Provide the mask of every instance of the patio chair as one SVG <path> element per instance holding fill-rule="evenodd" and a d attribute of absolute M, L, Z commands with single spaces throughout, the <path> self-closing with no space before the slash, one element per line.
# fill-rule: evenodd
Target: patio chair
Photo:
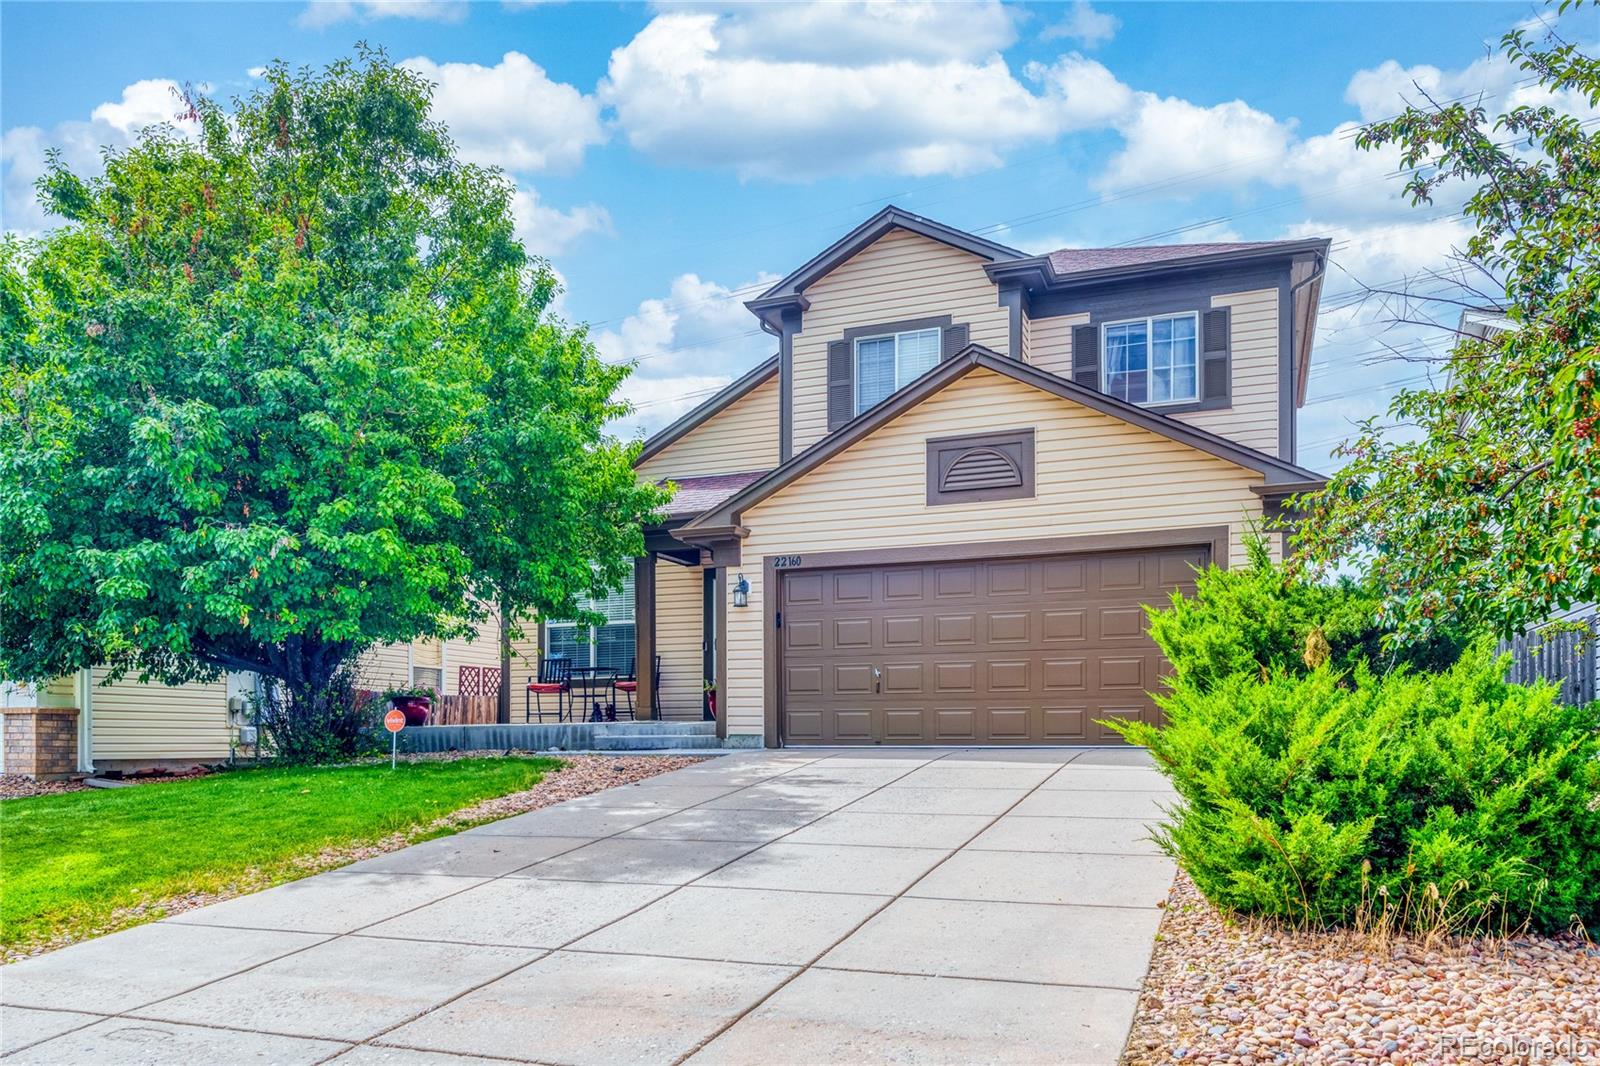
<path fill-rule="evenodd" d="M 567 656 L 541 658 L 538 679 L 529 681 L 525 693 L 525 722 L 536 720 L 542 723 L 544 714 L 542 699 L 548 695 L 555 698 L 555 718 L 559 722 L 565 719 L 564 701 L 570 703 L 571 685 L 571 660 Z"/>
<path fill-rule="evenodd" d="M 636 715 L 635 701 L 638 688 L 636 660 L 630 660 L 627 674 L 614 683 L 614 691 L 622 693 L 626 698 L 627 715 L 629 719 L 634 719 Z M 653 673 L 652 702 L 653 709 L 659 718 L 659 690 L 661 671 L 661 656 L 657 654 L 654 658 Z"/>

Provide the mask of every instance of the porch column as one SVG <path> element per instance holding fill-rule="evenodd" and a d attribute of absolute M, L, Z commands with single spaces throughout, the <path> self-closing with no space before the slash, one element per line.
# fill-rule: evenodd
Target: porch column
<path fill-rule="evenodd" d="M 635 558 L 635 673 L 638 684 L 635 708 L 636 717 L 642 719 L 653 718 L 654 682 L 656 584 L 655 579 L 657 554 L 648 551 L 644 556 Z"/>
<path fill-rule="evenodd" d="M 715 568 L 714 589 L 714 626 L 715 673 L 718 695 L 718 705 L 716 717 L 716 736 L 724 740 L 727 736 L 728 705 L 729 701 L 727 679 L 727 614 L 729 602 L 728 566 L 719 566 Z"/>

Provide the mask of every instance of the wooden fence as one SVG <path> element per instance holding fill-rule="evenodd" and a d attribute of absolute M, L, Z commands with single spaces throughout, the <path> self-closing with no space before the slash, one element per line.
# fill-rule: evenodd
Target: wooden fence
<path fill-rule="evenodd" d="M 1567 620 L 1585 625 L 1587 632 L 1567 631 L 1541 633 L 1535 630 L 1500 645 L 1499 651 L 1513 655 L 1508 680 L 1518 684 L 1529 684 L 1540 679 L 1560 685 L 1562 701 L 1574 705 L 1586 704 L 1597 698 L 1596 634 L 1600 632 L 1600 612 L 1592 611 Z"/>
<path fill-rule="evenodd" d="M 434 702 L 428 725 L 459 725 L 494 724 L 497 719 L 497 694 L 483 696 L 443 695 Z"/>

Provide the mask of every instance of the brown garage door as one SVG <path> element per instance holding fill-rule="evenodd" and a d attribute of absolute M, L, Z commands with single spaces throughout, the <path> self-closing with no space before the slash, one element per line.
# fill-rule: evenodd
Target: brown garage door
<path fill-rule="evenodd" d="M 1163 658 L 1145 632 L 1143 604 L 1164 602 L 1171 588 L 1193 589 L 1193 568 L 1208 559 L 1208 549 L 1196 548 L 810 571 L 783 571 L 781 645 L 783 740 L 788 744 L 1045 743 L 1121 744 L 1120 736 L 1095 721 L 1110 718 L 1160 719 L 1147 691 L 1156 688 Z"/>

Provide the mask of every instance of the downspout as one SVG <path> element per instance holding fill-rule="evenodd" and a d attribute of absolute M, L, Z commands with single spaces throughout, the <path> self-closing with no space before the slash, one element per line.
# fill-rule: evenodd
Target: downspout
<path fill-rule="evenodd" d="M 92 671 L 86 668 L 79 671 L 75 682 L 77 701 L 79 709 L 78 722 L 78 770 L 81 772 L 94 773 L 93 752 L 93 722 L 92 693 L 94 688 Z"/>

